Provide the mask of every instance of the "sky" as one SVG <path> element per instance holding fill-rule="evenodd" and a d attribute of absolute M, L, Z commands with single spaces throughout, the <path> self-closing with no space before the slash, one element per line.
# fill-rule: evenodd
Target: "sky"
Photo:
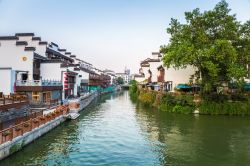
<path fill-rule="evenodd" d="M 64 48 L 76 55 L 78 57 L 88 62 L 101 69 L 110 69 L 116 72 L 123 72 L 126 67 L 130 69 L 132 73 L 138 72 L 140 61 L 149 57 L 151 57 L 151 53 L 158 51 L 161 45 L 167 44 L 169 37 L 166 30 L 172 17 L 184 22 L 184 12 L 199 8 L 203 11 L 212 9 L 220 0 L 0 0 L 0 36 L 14 35 L 16 33 L 34 32 L 36 36 L 40 37 L 45 41 L 57 43 L 60 48 Z M 237 15 L 238 20 L 244 22 L 250 19 L 250 0 L 228 0 L 229 6 L 232 10 L 231 12 Z"/>

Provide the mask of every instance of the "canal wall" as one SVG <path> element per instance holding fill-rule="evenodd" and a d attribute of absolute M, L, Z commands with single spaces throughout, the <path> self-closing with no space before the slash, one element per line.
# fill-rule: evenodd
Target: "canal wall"
<path fill-rule="evenodd" d="M 70 112 L 71 113 L 77 113 L 79 112 L 88 106 L 98 95 L 98 93 L 97 92 L 93 92 L 85 96 L 82 96 L 76 99 L 70 100 L 68 101 Z"/>
<path fill-rule="evenodd" d="M 40 137 L 54 128 L 66 120 L 66 119 L 63 114 L 60 116 L 55 118 L 55 119 L 48 122 L 34 129 L 29 132 L 25 133 L 22 135 L 15 138 L 10 141 L 4 143 L 0 145 L 0 160 L 1 160 L 14 153 L 20 150 L 26 145 L 32 142 L 36 139 Z"/>

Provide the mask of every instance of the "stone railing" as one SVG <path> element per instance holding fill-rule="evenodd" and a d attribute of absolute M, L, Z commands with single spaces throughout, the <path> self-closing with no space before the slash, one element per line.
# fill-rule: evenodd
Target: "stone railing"
<path fill-rule="evenodd" d="M 62 115 L 67 115 L 69 111 L 69 110 L 68 106 L 58 106 L 54 111 L 49 113 L 45 115 L 42 115 L 30 118 L 29 120 L 16 125 L 6 129 L 0 131 L 0 144 L 2 144 L 6 142 L 11 141 L 15 138 L 33 130 L 34 129 L 49 122 Z"/>
<path fill-rule="evenodd" d="M 16 86 L 62 86 L 62 83 L 60 81 L 48 80 L 17 80 L 16 82 Z"/>

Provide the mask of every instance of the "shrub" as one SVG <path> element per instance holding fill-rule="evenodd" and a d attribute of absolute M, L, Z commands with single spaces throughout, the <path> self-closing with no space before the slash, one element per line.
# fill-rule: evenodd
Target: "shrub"
<path fill-rule="evenodd" d="M 29 127 L 29 125 L 30 124 L 26 123 L 25 122 L 24 127 Z"/>
<path fill-rule="evenodd" d="M 242 102 L 244 101 L 238 102 L 225 102 L 219 103 L 212 101 L 203 101 L 200 106 L 199 108 L 199 112 L 202 114 L 220 115 L 250 115 L 250 101 L 248 101 Z"/>
<path fill-rule="evenodd" d="M 11 134 L 11 133 L 8 129 L 6 132 L 5 130 L 2 134 L 2 136 L 6 136 L 5 137 Z"/>
<path fill-rule="evenodd" d="M 152 106 L 154 102 L 156 97 L 156 93 L 152 91 L 146 91 L 142 93 L 140 93 L 139 98 L 140 101 L 144 104 L 148 106 Z"/>
<path fill-rule="evenodd" d="M 161 99 L 161 103 L 159 108 L 164 111 L 166 111 L 178 113 L 191 113 L 193 112 L 195 108 L 195 103 L 194 105 L 193 99 L 194 99 L 192 95 L 186 94 L 179 95 L 177 96 L 173 96 L 173 95 L 169 93 L 164 95 L 163 96 Z"/>
<path fill-rule="evenodd" d="M 187 114 L 192 113 L 194 109 L 193 107 L 187 106 L 185 106 L 177 105 L 173 107 L 172 112 L 178 113 L 182 113 Z"/>
<path fill-rule="evenodd" d="M 246 96 L 243 94 L 232 94 L 231 96 L 231 100 L 236 101 L 247 101 L 247 96 Z"/>
<path fill-rule="evenodd" d="M 21 127 L 17 127 L 16 126 L 15 131 L 20 131 L 21 129 Z"/>
<path fill-rule="evenodd" d="M 213 93 L 209 94 L 203 95 L 203 100 L 208 101 L 214 101 L 218 103 L 219 102 L 223 102 L 228 100 L 229 98 L 229 96 L 228 95 Z"/>
<path fill-rule="evenodd" d="M 132 100 L 136 100 L 138 95 L 138 90 L 136 81 L 131 81 L 130 84 L 131 85 L 129 89 L 129 93 Z"/>

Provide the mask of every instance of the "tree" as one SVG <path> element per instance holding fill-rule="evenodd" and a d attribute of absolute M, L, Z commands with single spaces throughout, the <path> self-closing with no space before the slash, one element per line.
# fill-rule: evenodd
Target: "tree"
<path fill-rule="evenodd" d="M 124 79 L 122 77 L 118 77 L 117 79 L 117 83 L 120 85 L 124 84 Z"/>
<path fill-rule="evenodd" d="M 240 40 L 238 41 L 238 45 L 237 50 L 239 54 L 239 61 L 241 64 L 245 64 L 249 65 L 250 63 L 250 21 L 247 21 L 247 22 L 240 26 L 239 32 L 240 36 Z M 250 65 L 248 68 L 248 78 L 250 75 Z"/>
<path fill-rule="evenodd" d="M 201 85 L 204 92 L 211 92 L 212 88 L 226 84 L 233 80 L 238 83 L 241 82 L 246 75 L 246 65 L 249 61 L 249 45 L 250 23 L 248 22 L 242 26 L 237 20 L 235 15 L 231 15 L 227 2 L 223 0 L 215 6 L 213 10 L 206 11 L 202 13 L 198 8 L 190 12 L 185 12 L 186 23 L 181 23 L 175 19 L 171 19 L 170 26 L 166 31 L 171 35 L 169 44 L 161 47 L 161 51 L 164 55 L 163 60 L 165 65 L 168 67 L 172 66 L 176 68 L 184 68 L 190 65 L 194 66 L 198 71 L 196 77 L 201 77 Z"/>

